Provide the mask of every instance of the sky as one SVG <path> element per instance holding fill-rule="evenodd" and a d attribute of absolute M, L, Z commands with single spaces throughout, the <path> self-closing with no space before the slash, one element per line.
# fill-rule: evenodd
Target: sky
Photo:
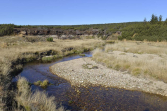
<path fill-rule="evenodd" d="M 0 0 L 0 24 L 9 24 L 9 23 L 17 25 L 71 25 L 92 24 L 117 23 L 124 22 L 128 22 L 143 21 L 145 17 L 148 22 L 151 18 L 152 13 L 153 14 L 158 15 L 156 16 L 162 15 L 164 21 L 167 17 L 167 0 Z"/>

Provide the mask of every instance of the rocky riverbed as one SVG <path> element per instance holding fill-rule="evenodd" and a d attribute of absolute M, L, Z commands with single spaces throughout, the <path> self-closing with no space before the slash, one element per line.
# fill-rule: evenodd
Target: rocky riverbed
<path fill-rule="evenodd" d="M 118 71 L 108 68 L 105 66 L 94 61 L 89 57 L 84 57 L 86 58 L 81 58 L 69 61 L 67 61 L 55 64 L 54 65 L 50 67 L 51 72 L 67 80 L 74 86 L 86 86 L 84 87 L 92 86 L 96 86 L 113 87 L 126 89 L 130 90 L 134 90 L 146 92 L 160 95 L 165 96 L 167 96 L 167 84 L 161 81 L 155 80 L 155 79 L 139 77 L 128 74 L 128 72 L 124 72 Z"/>

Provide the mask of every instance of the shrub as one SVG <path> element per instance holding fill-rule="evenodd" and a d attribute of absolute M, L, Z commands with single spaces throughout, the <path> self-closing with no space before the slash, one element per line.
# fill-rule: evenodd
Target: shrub
<path fill-rule="evenodd" d="M 51 37 L 50 37 L 46 39 L 48 40 L 46 41 L 53 42 L 53 38 Z"/>
<path fill-rule="evenodd" d="M 4 24 L 0 25 L 0 36 L 9 35 L 11 35 L 13 32 L 14 25 L 12 24 Z"/>

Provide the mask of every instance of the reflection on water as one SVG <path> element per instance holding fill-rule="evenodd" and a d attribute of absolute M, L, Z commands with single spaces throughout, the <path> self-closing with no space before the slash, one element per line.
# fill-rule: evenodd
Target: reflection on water
<path fill-rule="evenodd" d="M 64 105 L 66 109 L 71 109 L 69 110 L 77 111 L 83 109 L 87 111 L 99 110 L 108 111 L 114 110 L 119 111 L 123 111 L 121 110 L 128 111 L 167 111 L 167 98 L 155 95 L 153 95 L 137 91 L 130 91 L 122 89 L 112 88 L 104 88 L 100 86 L 94 87 L 85 88 L 83 87 L 77 88 L 77 89 L 73 87 L 65 80 L 57 76 L 50 73 L 49 68 L 52 65 L 56 63 L 70 60 L 80 58 L 83 56 L 68 56 L 70 57 L 65 57 L 54 62 L 50 63 L 41 63 L 37 61 L 26 65 L 23 70 L 17 77 L 13 78 L 13 81 L 17 81 L 18 76 L 26 77 L 28 81 L 32 83 L 37 81 L 40 80 L 42 81 L 46 79 L 51 83 L 55 84 L 53 85 L 48 87 L 46 90 L 49 95 L 51 95 L 55 96 L 56 100 Z M 32 86 L 32 90 L 36 90 L 37 89 L 42 91 L 43 89 L 37 86 L 33 85 Z M 90 52 L 89 53 L 85 53 L 86 57 L 90 57 L 92 56 Z"/>

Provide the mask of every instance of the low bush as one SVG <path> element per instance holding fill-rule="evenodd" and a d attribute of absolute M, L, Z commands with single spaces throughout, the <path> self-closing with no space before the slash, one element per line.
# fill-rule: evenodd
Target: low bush
<path fill-rule="evenodd" d="M 48 37 L 50 38 L 47 38 L 48 43 L 49 42 L 53 42 L 53 38 L 52 37 Z"/>
<path fill-rule="evenodd" d="M 13 32 L 14 25 L 12 24 L 1 24 L 0 27 L 0 36 L 9 35 L 11 35 Z"/>

